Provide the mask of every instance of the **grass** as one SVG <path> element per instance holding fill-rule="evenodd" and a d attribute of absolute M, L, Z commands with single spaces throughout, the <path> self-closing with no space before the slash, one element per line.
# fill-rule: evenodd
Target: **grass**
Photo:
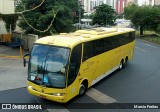
<path fill-rule="evenodd" d="M 144 35 L 142 36 L 141 37 L 139 31 L 136 31 L 136 37 L 140 38 L 141 39 L 155 43 L 156 43 L 160 45 L 160 35 L 157 34 L 153 31 L 144 31 Z"/>

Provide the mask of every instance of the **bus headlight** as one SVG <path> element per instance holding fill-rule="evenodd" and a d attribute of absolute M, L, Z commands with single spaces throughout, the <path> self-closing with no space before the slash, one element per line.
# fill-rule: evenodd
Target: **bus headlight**
<path fill-rule="evenodd" d="M 54 93 L 51 95 L 58 96 L 64 96 L 66 94 L 64 93 Z"/>
<path fill-rule="evenodd" d="M 32 86 L 28 86 L 29 89 L 35 90 Z"/>

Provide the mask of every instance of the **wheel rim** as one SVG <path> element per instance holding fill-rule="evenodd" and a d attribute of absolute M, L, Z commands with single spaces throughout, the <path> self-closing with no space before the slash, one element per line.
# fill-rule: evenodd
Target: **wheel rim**
<path fill-rule="evenodd" d="M 122 61 L 119 66 L 119 69 L 122 69 L 122 65 L 123 67 L 122 63 Z"/>
<path fill-rule="evenodd" d="M 85 91 L 85 86 L 82 84 L 81 83 L 80 90 L 79 94 L 82 95 Z"/>

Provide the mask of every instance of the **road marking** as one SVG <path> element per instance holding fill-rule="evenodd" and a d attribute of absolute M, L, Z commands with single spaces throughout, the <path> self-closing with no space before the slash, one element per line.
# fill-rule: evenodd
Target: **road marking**
<path fill-rule="evenodd" d="M 24 67 L 20 67 L 22 66 L 17 67 L 9 66 L 0 66 L 0 68 L 26 68 Z"/>
<path fill-rule="evenodd" d="M 138 47 L 135 47 L 135 48 L 140 50 L 144 52 L 145 52 L 147 51 Z"/>
<path fill-rule="evenodd" d="M 22 59 L 22 57 L 20 56 L 12 56 L 8 55 L 0 54 L 0 58 L 4 58 L 17 59 Z"/>
<path fill-rule="evenodd" d="M 87 95 L 97 101 L 101 103 L 112 103 L 116 102 L 116 100 L 99 91 L 93 88 L 91 88 L 86 92 L 86 96 Z"/>
<path fill-rule="evenodd" d="M 71 112 L 69 110 L 63 107 L 61 107 L 65 109 L 47 109 L 46 105 L 43 105 L 42 104 L 45 104 L 42 102 L 37 98 L 35 98 L 36 102 L 39 104 L 41 104 L 42 106 L 43 107 L 49 112 Z M 58 106 L 58 108 L 59 108 L 59 107 Z"/>
<path fill-rule="evenodd" d="M 116 100 L 99 91 L 93 88 L 90 88 L 86 93 L 86 95 L 100 103 L 106 104 L 109 103 L 113 103 L 118 102 Z M 38 98 L 35 98 L 35 101 L 40 104 L 41 104 L 43 108 L 44 108 L 49 112 L 71 112 L 69 110 L 64 107 L 61 108 L 65 108 L 63 109 L 59 109 L 62 107 L 59 108 L 59 105 L 57 110 L 55 106 L 55 109 L 51 109 L 47 109 L 47 103 L 45 106 L 45 103 L 40 101 Z M 53 108 L 53 106 L 51 107 Z"/>
<path fill-rule="evenodd" d="M 149 44 L 144 44 L 147 46 L 154 48 L 159 48 L 154 46 L 153 46 Z"/>

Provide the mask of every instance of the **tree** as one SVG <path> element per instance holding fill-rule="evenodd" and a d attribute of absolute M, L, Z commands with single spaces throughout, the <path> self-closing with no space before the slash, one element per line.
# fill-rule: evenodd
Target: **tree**
<path fill-rule="evenodd" d="M 124 18 L 129 19 L 131 20 L 136 12 L 138 11 L 139 7 L 138 5 L 134 4 L 130 4 L 129 6 L 124 8 Z"/>
<path fill-rule="evenodd" d="M 41 36 L 49 35 L 53 33 L 69 32 L 74 30 L 75 28 L 72 26 L 74 18 L 73 16 L 73 12 L 76 12 L 77 8 L 77 0 L 45 0 L 43 4 L 38 8 L 34 10 L 27 12 L 26 12 L 23 14 L 25 19 L 27 20 L 25 21 L 23 20 L 21 21 L 19 25 L 26 33 L 30 33 L 37 34 Z M 27 9 L 31 9 L 39 5 L 43 1 L 37 0 L 22 0 L 22 3 L 19 4 L 16 9 L 18 11 L 22 9 L 21 7 L 24 7 L 27 11 Z M 34 30 L 31 26 L 32 26 L 36 29 L 42 30 L 47 29 L 47 27 L 51 24 L 51 27 L 45 32 L 41 32 Z M 26 21 L 31 25 L 29 26 L 26 22 Z M 55 14 L 56 11 L 58 11 L 56 15 L 56 17 Z M 53 19 L 54 18 L 52 25 L 51 22 Z M 53 17 L 55 16 L 55 18 Z"/>
<path fill-rule="evenodd" d="M 0 18 L 2 18 L 2 14 L 0 12 Z"/>
<path fill-rule="evenodd" d="M 150 28 L 154 30 L 155 31 L 157 31 L 159 28 L 160 24 L 160 6 L 153 6 L 152 9 L 151 15 L 152 19 L 150 24 Z M 160 31 L 160 30 L 159 30 L 159 31 Z"/>
<path fill-rule="evenodd" d="M 148 16 L 150 16 L 150 6 L 145 6 L 141 7 L 137 10 L 139 11 L 136 11 L 131 20 L 132 21 L 134 25 L 139 26 L 140 26 L 140 35 L 143 35 L 143 31 L 145 27 L 148 27 L 150 19 L 152 19 Z"/>
<path fill-rule="evenodd" d="M 14 31 L 16 27 L 16 23 L 18 19 L 19 16 L 16 14 L 1 14 L 1 17 L 4 22 L 5 22 L 5 26 L 8 32 L 10 30 L 10 26 L 11 26 L 11 30 Z"/>
<path fill-rule="evenodd" d="M 135 5 L 131 5 L 127 7 L 124 10 L 125 17 L 126 19 L 130 19 L 135 26 L 139 26 L 140 28 L 140 35 L 143 35 L 143 30 L 146 29 L 154 30 L 155 31 L 158 27 L 158 26 L 160 23 L 160 7 L 154 6 L 142 6 L 140 7 Z"/>
<path fill-rule="evenodd" d="M 113 8 L 112 10 L 112 7 L 106 4 L 103 4 L 101 5 L 97 7 L 96 6 L 96 10 L 93 16 L 92 24 L 96 24 L 104 26 L 109 25 L 113 25 L 115 21 L 116 17 L 115 16 L 115 12 Z"/>
<path fill-rule="evenodd" d="M 160 24 L 159 24 L 156 29 L 156 31 L 159 35 L 160 33 Z"/>

